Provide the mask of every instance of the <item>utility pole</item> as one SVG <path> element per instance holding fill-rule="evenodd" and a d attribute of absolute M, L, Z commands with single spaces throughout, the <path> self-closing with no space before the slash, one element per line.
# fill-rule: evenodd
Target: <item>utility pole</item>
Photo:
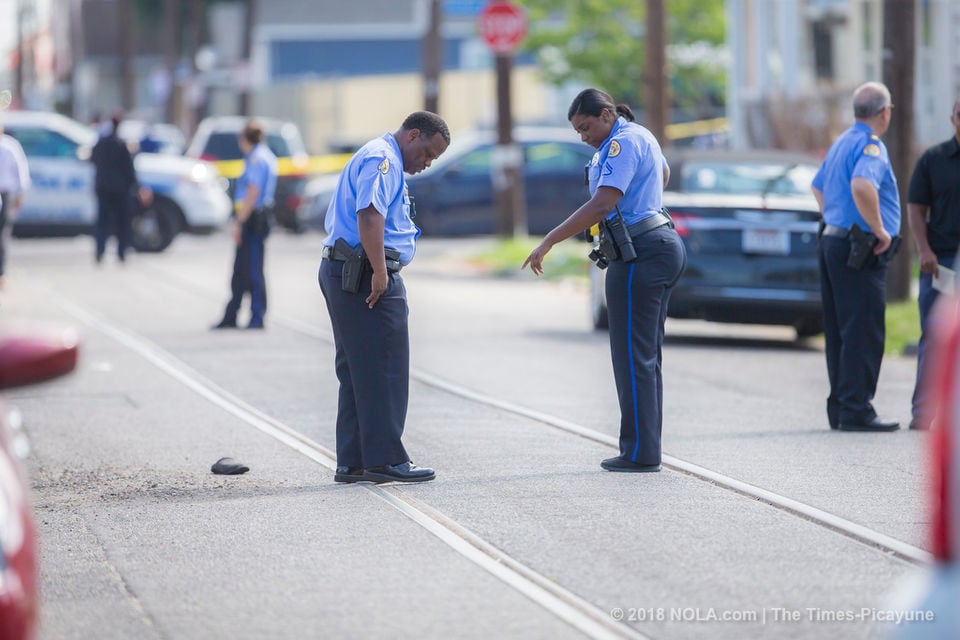
<path fill-rule="evenodd" d="M 245 15 L 243 49 L 243 63 L 246 69 L 246 78 L 242 79 L 243 86 L 241 88 L 239 94 L 239 114 L 246 116 L 250 116 L 250 90 L 251 88 L 250 77 L 252 73 L 251 60 L 253 44 L 253 33 L 256 17 L 256 0 L 245 0 Z"/>
<path fill-rule="evenodd" d="M 178 64 L 182 48 L 181 36 L 180 5 L 180 0 L 164 0 L 163 6 L 164 56 L 166 72 L 170 80 L 170 90 L 168 94 L 161 119 L 166 122 L 177 122 L 177 110 L 176 106 L 179 102 L 181 94 L 179 85 L 175 78 L 176 69 Z"/>
<path fill-rule="evenodd" d="M 423 42 L 423 77 L 424 99 L 424 110 L 435 113 L 439 113 L 439 78 L 442 66 L 441 59 L 441 42 L 440 31 L 441 11 L 440 0 L 430 0 L 430 12 L 428 29 Z"/>
<path fill-rule="evenodd" d="M 903 245 L 888 269 L 888 300 L 903 301 L 910 297 L 912 250 L 913 243 L 906 217 L 906 200 L 910 177 L 913 169 L 914 89 L 916 0 L 883 0 L 883 82 L 890 90 L 892 99 L 896 106 L 885 140 L 899 189 L 903 219 L 901 230 Z"/>
<path fill-rule="evenodd" d="M 666 126 L 669 120 L 669 90 L 667 82 L 666 55 L 666 25 L 664 0 L 646 0 L 646 39 L 645 46 L 646 68 L 646 85 L 644 89 L 647 115 L 645 125 L 664 148 L 670 145 L 666 137 Z"/>
<path fill-rule="evenodd" d="M 523 179 L 522 175 L 523 159 L 522 147 L 514 143 L 512 136 L 512 99 L 511 89 L 512 67 L 512 54 L 500 53 L 496 56 L 496 72 L 498 127 L 498 142 L 492 164 L 496 168 L 493 178 L 499 214 L 497 229 L 501 237 L 525 237 L 528 232 Z"/>
<path fill-rule="evenodd" d="M 14 85 L 13 100 L 13 106 L 22 108 L 24 105 L 23 99 L 24 77 L 24 71 L 26 51 L 26 46 L 24 34 L 24 24 L 26 8 L 24 5 L 25 0 L 20 0 L 16 12 L 17 50 Z"/>
<path fill-rule="evenodd" d="M 119 8 L 117 14 L 120 51 L 119 72 L 121 91 L 121 106 L 125 112 L 132 109 L 134 105 L 134 78 L 132 70 L 133 56 L 133 37 L 134 25 L 132 17 L 132 0 L 119 0 Z"/>

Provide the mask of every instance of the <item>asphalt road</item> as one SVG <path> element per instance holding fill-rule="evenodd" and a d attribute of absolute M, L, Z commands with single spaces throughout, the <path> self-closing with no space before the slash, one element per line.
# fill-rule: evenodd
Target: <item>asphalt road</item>
<path fill-rule="evenodd" d="M 265 332 L 210 332 L 226 300 L 232 252 L 225 235 L 179 238 L 167 252 L 94 267 L 91 239 L 12 241 L 7 286 L 0 294 L 0 325 L 55 323 L 78 326 L 84 339 L 80 366 L 70 377 L 7 394 L 22 411 L 34 449 L 29 461 L 42 553 L 42 638 L 307 638 L 411 636 L 427 638 L 565 638 L 592 637 L 709 638 L 859 638 L 879 636 L 877 619 L 891 608 L 889 594 L 914 570 L 925 541 L 925 433 L 854 434 L 830 432 L 825 422 L 826 370 L 818 340 L 794 342 L 791 330 L 670 321 L 665 356 L 665 472 L 640 476 L 602 472 L 598 461 L 615 453 L 617 411 L 605 334 L 590 331 L 585 287 L 532 278 L 486 279 L 465 261 L 480 241 L 422 241 L 417 259 L 404 273 L 410 298 L 413 380 L 405 443 L 415 462 L 437 468 L 437 481 L 416 486 L 339 486 L 332 482 L 336 385 L 329 325 L 316 282 L 320 237 L 278 234 L 268 242 L 269 313 Z M 915 361 L 890 357 L 884 362 L 876 404 L 883 415 L 908 421 Z M 209 466 L 223 455 L 237 458 L 252 467 L 243 477 L 214 476 Z"/>

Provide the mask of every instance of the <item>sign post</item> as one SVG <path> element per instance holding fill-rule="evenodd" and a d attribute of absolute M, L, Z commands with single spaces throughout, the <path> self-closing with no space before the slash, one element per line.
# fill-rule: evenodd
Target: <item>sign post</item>
<path fill-rule="evenodd" d="M 522 177 L 523 156 L 522 149 L 513 143 L 512 134 L 511 93 L 512 55 L 526 34 L 527 28 L 526 16 L 521 8 L 506 0 L 492 0 L 481 11 L 478 17 L 478 26 L 482 37 L 496 56 L 498 119 L 498 146 L 492 157 L 492 177 L 499 212 L 497 229 L 499 235 L 507 237 L 527 234 L 527 222 Z"/>

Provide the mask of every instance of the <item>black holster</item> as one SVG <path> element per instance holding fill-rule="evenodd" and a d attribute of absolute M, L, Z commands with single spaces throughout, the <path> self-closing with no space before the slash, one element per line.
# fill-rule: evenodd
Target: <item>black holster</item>
<path fill-rule="evenodd" d="M 619 260 L 627 262 L 635 260 L 637 256 L 636 250 L 626 224 L 618 208 L 616 217 L 612 219 L 604 219 L 600 224 L 600 236 L 598 250 L 608 261 Z"/>
<path fill-rule="evenodd" d="M 358 293 L 360 284 L 365 268 L 368 263 L 362 244 L 358 244 L 357 247 L 353 247 L 342 238 L 338 238 L 334 246 L 334 250 L 338 259 L 343 260 L 342 279 L 341 286 L 342 290 L 352 293 Z"/>
<path fill-rule="evenodd" d="M 887 265 L 898 252 L 902 239 L 899 235 L 892 237 L 890 246 L 882 254 L 874 254 L 873 250 L 879 240 L 874 234 L 866 232 L 857 224 L 851 226 L 848 238 L 850 243 L 850 252 L 848 257 L 847 266 L 852 269 L 859 270 L 870 267 L 878 267 Z"/>
<path fill-rule="evenodd" d="M 272 211 L 270 207 L 262 206 L 254 209 L 248 218 L 244 221 L 243 226 L 249 230 L 265 238 L 270 234 L 271 225 Z"/>

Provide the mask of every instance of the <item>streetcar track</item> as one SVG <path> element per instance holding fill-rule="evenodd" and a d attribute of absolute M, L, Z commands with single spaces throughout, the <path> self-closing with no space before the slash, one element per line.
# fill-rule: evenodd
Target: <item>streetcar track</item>
<path fill-rule="evenodd" d="M 357 483 L 355 487 L 366 490 L 426 530 L 462 556 L 590 638 L 644 640 L 648 637 L 613 618 L 610 614 L 518 561 L 449 517 L 405 492 L 398 486 Z M 59 303 L 70 315 L 137 354 L 154 366 L 216 406 L 331 471 L 336 468 L 335 454 L 324 446 L 237 397 L 191 367 L 171 353 L 147 339 L 97 316 L 76 303 L 60 296 Z"/>
<path fill-rule="evenodd" d="M 664 453 L 661 458 L 664 467 L 745 497 L 761 501 L 768 505 L 876 549 L 915 564 L 928 564 L 932 562 L 932 554 L 925 550 L 819 508 Z M 617 438 L 562 418 L 475 391 L 416 368 L 411 368 L 411 378 L 421 383 L 471 401 L 521 416 L 560 430 L 612 448 L 619 451 L 619 444 Z M 274 322 L 295 332 L 333 344 L 332 332 L 278 313 L 272 313 Z M 210 289 L 183 277 L 174 271 L 153 265 L 149 267 L 162 272 L 169 278 L 178 280 L 183 287 L 205 294 L 213 293 Z"/>

